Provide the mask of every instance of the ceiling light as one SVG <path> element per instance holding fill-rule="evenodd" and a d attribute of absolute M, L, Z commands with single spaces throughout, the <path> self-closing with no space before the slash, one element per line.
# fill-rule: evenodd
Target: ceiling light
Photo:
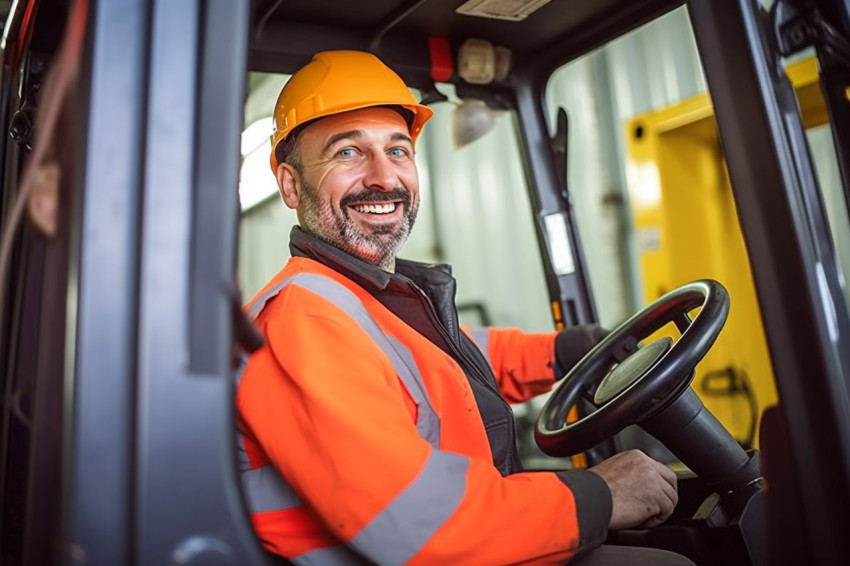
<path fill-rule="evenodd" d="M 453 110 L 451 117 L 451 136 L 454 149 L 458 149 L 483 136 L 493 129 L 495 122 L 495 115 L 493 110 L 488 107 L 484 101 L 477 99 L 466 99 Z"/>

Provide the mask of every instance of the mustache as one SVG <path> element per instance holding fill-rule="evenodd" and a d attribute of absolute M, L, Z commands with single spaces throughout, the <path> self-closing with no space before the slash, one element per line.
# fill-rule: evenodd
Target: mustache
<path fill-rule="evenodd" d="M 385 202 L 389 200 L 401 200 L 406 210 L 409 210 L 412 200 L 411 192 L 401 187 L 397 187 L 391 190 L 383 192 L 372 190 L 366 190 L 355 193 L 351 193 L 346 195 L 340 199 L 340 207 L 344 209 L 353 204 L 358 204 L 376 202 Z"/>

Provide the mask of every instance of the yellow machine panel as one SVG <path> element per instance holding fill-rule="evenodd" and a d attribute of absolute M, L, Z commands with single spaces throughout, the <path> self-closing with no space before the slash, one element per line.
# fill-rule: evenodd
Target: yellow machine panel
<path fill-rule="evenodd" d="M 709 95 L 702 94 L 671 107 L 639 115 L 627 124 L 628 184 L 645 303 L 651 302 L 674 288 L 696 279 L 710 278 L 721 282 L 729 292 L 731 302 L 728 320 L 714 347 L 697 368 L 692 386 L 706 405 L 741 443 L 756 447 L 758 437 L 756 426 L 765 407 L 776 403 L 777 397 L 758 304 L 748 258 L 715 125 Z M 828 117 L 819 85 L 815 60 L 807 60 L 787 68 L 787 73 L 796 90 L 805 125 L 809 128 L 826 123 Z M 660 330 L 659 335 L 677 336 L 677 330 Z"/>

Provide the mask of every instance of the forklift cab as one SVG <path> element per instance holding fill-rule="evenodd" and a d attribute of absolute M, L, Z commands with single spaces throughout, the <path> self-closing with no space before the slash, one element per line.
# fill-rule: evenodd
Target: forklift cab
<path fill-rule="evenodd" d="M 420 143 L 420 170 L 433 200 L 424 231 L 435 235 L 409 249 L 427 259 L 457 263 L 459 280 L 528 298 L 536 319 L 498 311 L 487 295 L 462 297 L 462 312 L 499 324 L 519 323 L 550 330 L 599 321 L 613 330 L 545 402 L 517 409 L 528 464 L 584 467 L 630 445 L 656 452 L 680 473 L 681 500 L 673 518 L 659 528 L 611 533 L 607 543 L 666 547 L 703 564 L 847 564 L 850 557 L 845 514 L 850 505 L 850 300 L 847 288 L 850 199 L 850 8 L 844 0 L 549 0 L 535 1 L 443 0 L 191 2 L 156 0 L 18 0 L 0 3 L 5 15 L 0 106 L 2 164 L 0 278 L 0 352 L 3 405 L 0 432 L 0 550 L 3 564 L 273 564 L 253 535 L 235 470 L 232 355 L 252 339 L 238 305 L 262 280 L 246 259 L 280 221 L 276 197 L 250 195 L 256 181 L 243 140 L 254 120 L 252 96 L 326 49 L 357 49 L 377 54 L 439 115 Z M 40 165 L 59 163 L 55 232 L 44 235 L 25 216 Z M 452 248 L 449 235 L 464 223 L 478 227 L 497 249 Z M 636 104 L 641 90 L 677 91 L 660 102 Z M 606 235 L 592 211 L 606 210 L 621 226 Z M 659 52 L 687 77 L 672 77 Z M 597 171 L 595 193 L 583 171 Z M 819 162 L 833 163 L 828 183 Z M 495 275 L 481 264 L 504 265 Z"/>

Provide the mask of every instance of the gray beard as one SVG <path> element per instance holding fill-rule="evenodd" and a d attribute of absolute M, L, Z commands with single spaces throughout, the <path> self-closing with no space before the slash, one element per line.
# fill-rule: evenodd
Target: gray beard
<path fill-rule="evenodd" d="M 405 189 L 398 187 L 389 192 L 367 191 L 347 195 L 340 200 L 340 211 L 335 211 L 328 202 L 320 200 L 314 188 L 302 180 L 302 193 L 301 222 L 304 229 L 328 243 L 366 262 L 390 272 L 394 272 L 396 255 L 407 239 L 414 224 L 419 204 L 412 202 L 411 193 Z M 385 200 L 389 197 L 402 200 L 404 215 L 401 225 L 372 227 L 369 234 L 362 233 L 349 214 L 348 204 L 355 202 L 376 202 Z"/>

